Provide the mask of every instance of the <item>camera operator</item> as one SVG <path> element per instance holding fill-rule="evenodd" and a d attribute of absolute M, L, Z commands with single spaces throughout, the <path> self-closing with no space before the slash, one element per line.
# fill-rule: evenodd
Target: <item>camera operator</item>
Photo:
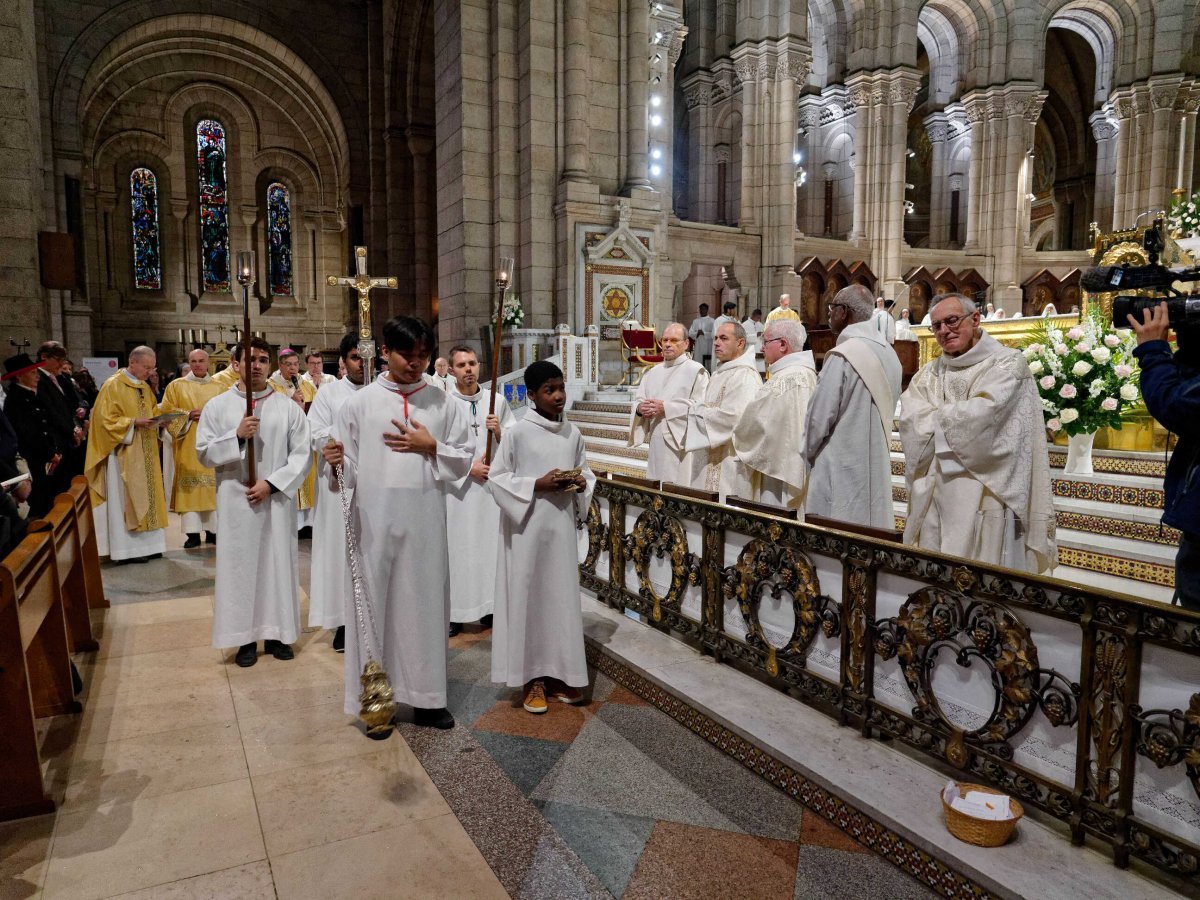
<path fill-rule="evenodd" d="M 1178 351 L 1172 355 L 1167 339 L 1170 330 L 1167 302 L 1162 302 L 1146 312 L 1142 324 L 1131 315 L 1127 316 L 1139 344 L 1133 352 L 1141 367 L 1141 388 L 1145 403 L 1152 417 L 1178 436 L 1178 442 L 1169 464 L 1164 484 L 1164 523 L 1183 532 L 1176 558 L 1176 601 L 1187 609 L 1200 611 L 1200 326 L 1186 325 L 1176 328 Z"/>

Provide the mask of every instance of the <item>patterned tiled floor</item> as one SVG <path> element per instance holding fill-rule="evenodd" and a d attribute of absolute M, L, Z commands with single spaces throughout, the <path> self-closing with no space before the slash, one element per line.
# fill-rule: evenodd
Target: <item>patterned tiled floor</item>
<path fill-rule="evenodd" d="M 893 898 L 927 898 L 934 894 L 698 737 L 606 676 L 596 673 L 588 704 L 577 708 L 555 703 L 547 714 L 536 717 L 523 711 L 517 692 L 489 683 L 490 635 L 463 634 L 452 640 L 449 667 L 451 706 L 460 726 L 443 735 L 403 726 L 401 732 L 507 891 L 515 897 L 652 897 L 857 898 L 872 894 Z"/>

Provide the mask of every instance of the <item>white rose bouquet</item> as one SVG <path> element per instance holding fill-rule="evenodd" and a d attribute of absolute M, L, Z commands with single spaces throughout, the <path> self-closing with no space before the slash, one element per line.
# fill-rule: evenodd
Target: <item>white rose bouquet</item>
<path fill-rule="evenodd" d="M 1168 209 L 1166 223 L 1171 232 L 1184 238 L 1195 237 L 1200 237 L 1200 191 L 1189 197 L 1180 197 L 1172 201 Z"/>
<path fill-rule="evenodd" d="M 519 296 L 516 292 L 508 292 L 505 297 L 502 309 L 502 325 L 507 328 L 519 328 L 523 322 L 523 310 Z"/>
<path fill-rule="evenodd" d="M 1066 331 L 1051 324 L 1043 324 L 1024 346 L 1023 352 L 1037 384 L 1047 427 L 1053 434 L 1063 430 L 1069 435 L 1093 433 L 1103 426 L 1120 428 L 1122 416 L 1139 400 L 1137 364 L 1131 353 L 1136 343 L 1130 330 L 1116 329 L 1096 310 Z"/>

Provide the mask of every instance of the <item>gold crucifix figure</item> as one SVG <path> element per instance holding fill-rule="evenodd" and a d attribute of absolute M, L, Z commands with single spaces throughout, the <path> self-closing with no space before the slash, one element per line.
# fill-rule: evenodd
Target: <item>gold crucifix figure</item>
<path fill-rule="evenodd" d="M 355 252 L 356 273 L 353 277 L 327 276 L 327 284 L 332 287 L 343 286 L 356 288 L 358 295 L 359 323 L 359 342 L 358 349 L 363 361 L 365 374 L 365 383 L 370 383 L 373 376 L 373 366 L 375 358 L 375 345 L 372 332 L 370 292 L 376 288 L 385 288 L 394 289 L 398 287 L 398 280 L 395 276 L 372 277 L 367 274 L 367 247 L 357 245 Z"/>

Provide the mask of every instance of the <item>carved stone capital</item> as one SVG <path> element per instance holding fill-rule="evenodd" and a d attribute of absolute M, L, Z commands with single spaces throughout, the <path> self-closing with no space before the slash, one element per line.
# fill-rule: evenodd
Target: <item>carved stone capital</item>
<path fill-rule="evenodd" d="M 965 179 L 963 175 L 959 173 L 954 173 L 949 176 L 949 186 L 952 191 L 960 191 L 964 187 Z"/>
<path fill-rule="evenodd" d="M 1089 120 L 1095 140 L 1099 142 L 1111 139 L 1117 135 L 1119 130 L 1118 124 L 1110 119 L 1102 112 L 1097 112 L 1092 115 Z"/>
<path fill-rule="evenodd" d="M 941 143 L 947 141 L 952 135 L 952 130 L 950 124 L 942 118 L 931 118 L 925 120 L 926 130 L 931 143 Z"/>
<path fill-rule="evenodd" d="M 688 110 L 692 110 L 702 106 L 706 106 L 710 103 L 712 96 L 712 89 L 710 85 L 706 84 L 695 84 L 685 89 L 684 94 L 685 103 Z"/>
<path fill-rule="evenodd" d="M 721 143 L 714 146 L 713 150 L 714 158 L 718 163 L 728 163 L 731 158 L 731 150 L 728 144 Z"/>

